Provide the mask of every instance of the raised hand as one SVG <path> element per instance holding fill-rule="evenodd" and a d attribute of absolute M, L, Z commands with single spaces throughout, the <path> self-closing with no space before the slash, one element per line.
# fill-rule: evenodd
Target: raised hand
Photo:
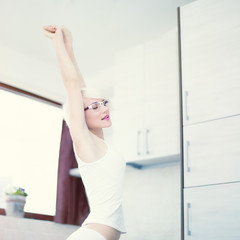
<path fill-rule="evenodd" d="M 72 42 L 72 35 L 70 31 L 65 27 L 64 26 L 60 27 L 59 27 L 55 25 L 47 25 L 49 26 L 44 26 L 43 28 L 45 36 L 51 39 L 56 43 L 60 41 L 65 48 L 70 57 L 72 57 L 73 53 Z"/>
<path fill-rule="evenodd" d="M 43 29 L 45 36 L 55 41 L 59 40 L 62 41 L 63 41 L 63 35 L 61 27 L 59 27 L 55 25 L 47 25 L 49 26 L 44 26 Z"/>

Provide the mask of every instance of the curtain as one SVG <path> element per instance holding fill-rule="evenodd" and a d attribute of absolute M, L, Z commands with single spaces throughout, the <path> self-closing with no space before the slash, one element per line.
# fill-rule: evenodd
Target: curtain
<path fill-rule="evenodd" d="M 77 163 L 75 157 L 73 149 L 72 140 L 70 134 L 69 129 L 64 119 L 63 120 L 59 159 L 58 177 L 57 196 L 55 222 L 60 223 L 79 225 L 85 220 L 89 213 L 89 207 L 86 195 L 84 186 L 81 178 L 75 177 L 69 175 L 69 169 L 77 167 Z"/>

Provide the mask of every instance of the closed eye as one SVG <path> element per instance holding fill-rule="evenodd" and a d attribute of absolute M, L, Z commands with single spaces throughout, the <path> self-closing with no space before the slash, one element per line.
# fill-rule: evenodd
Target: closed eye
<path fill-rule="evenodd" d="M 92 104 L 92 108 L 95 110 L 99 108 L 97 107 L 100 105 L 96 104 Z"/>

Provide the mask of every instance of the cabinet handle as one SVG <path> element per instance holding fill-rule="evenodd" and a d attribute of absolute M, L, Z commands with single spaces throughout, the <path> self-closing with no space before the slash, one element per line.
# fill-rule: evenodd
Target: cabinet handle
<path fill-rule="evenodd" d="M 140 142 L 139 144 L 141 132 L 142 131 L 138 131 L 137 134 L 137 154 L 140 155 L 141 155 L 139 148 Z"/>
<path fill-rule="evenodd" d="M 146 131 L 146 153 L 147 155 L 151 153 L 150 152 L 148 148 L 148 136 L 150 131 L 148 128 Z"/>
<path fill-rule="evenodd" d="M 190 172 L 191 170 L 189 163 L 189 151 L 190 141 L 186 141 L 185 150 L 186 148 L 185 154 L 186 152 L 185 157 L 186 161 L 184 162 L 186 162 L 187 172 Z"/>
<path fill-rule="evenodd" d="M 187 235 L 190 236 L 191 236 L 190 223 L 190 213 L 191 203 L 187 203 Z"/>
<path fill-rule="evenodd" d="M 189 117 L 187 107 L 188 106 L 187 103 L 188 95 L 189 95 L 188 91 L 185 91 L 185 102 L 184 100 L 185 106 L 185 120 L 189 120 Z"/>

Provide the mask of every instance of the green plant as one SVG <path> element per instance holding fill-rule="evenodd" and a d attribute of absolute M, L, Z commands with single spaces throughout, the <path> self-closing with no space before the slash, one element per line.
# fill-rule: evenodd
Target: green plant
<path fill-rule="evenodd" d="M 5 194 L 8 195 L 17 195 L 24 196 L 28 196 L 28 195 L 23 188 L 14 186 L 9 186 L 11 187 L 7 187 L 5 190 Z"/>

